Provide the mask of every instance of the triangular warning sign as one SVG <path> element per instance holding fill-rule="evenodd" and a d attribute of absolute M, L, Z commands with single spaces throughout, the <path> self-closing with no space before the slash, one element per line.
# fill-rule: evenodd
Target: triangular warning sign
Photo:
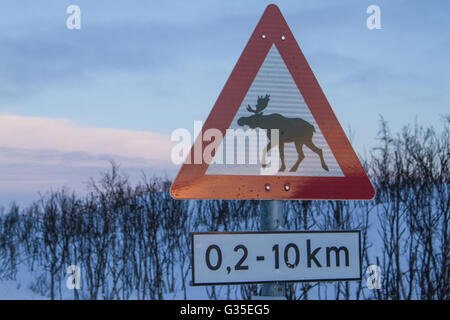
<path fill-rule="evenodd" d="M 203 127 L 171 188 L 172 197 L 183 199 L 372 199 L 375 191 L 330 106 L 307 62 L 280 11 L 276 5 L 269 5 L 266 9 Z"/>

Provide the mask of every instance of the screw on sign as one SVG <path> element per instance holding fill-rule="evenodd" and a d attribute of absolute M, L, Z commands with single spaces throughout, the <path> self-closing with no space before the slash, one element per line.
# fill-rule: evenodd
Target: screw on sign
<path fill-rule="evenodd" d="M 180 170 L 171 188 L 172 197 L 183 199 L 354 199 L 360 200 L 374 198 L 375 191 L 307 62 L 291 31 L 277 6 L 269 4 L 217 100 L 187 158 L 191 160 L 195 155 L 212 149 L 212 161 L 185 161 Z M 212 128 L 221 133 L 216 139 L 204 139 L 203 134 Z M 251 145 L 247 140 L 256 130 L 264 133 L 252 135 L 266 139 L 259 139 L 257 145 Z M 249 159 L 256 155 L 257 162 L 234 163 L 235 158 Z M 277 164 L 276 170 L 268 171 L 268 166 Z M 266 160 L 270 152 L 271 164 Z M 244 143 L 234 143 L 235 139 Z"/>

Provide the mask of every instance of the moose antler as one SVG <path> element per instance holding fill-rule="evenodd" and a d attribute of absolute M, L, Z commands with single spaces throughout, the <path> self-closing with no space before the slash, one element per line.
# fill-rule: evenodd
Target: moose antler
<path fill-rule="evenodd" d="M 249 104 L 247 107 L 247 111 L 251 112 L 252 113 L 256 113 L 254 114 L 258 113 L 258 111 L 253 109 L 252 108 Z"/>
<path fill-rule="evenodd" d="M 256 108 L 256 110 L 258 113 L 262 113 L 262 112 L 267 106 L 270 99 L 270 95 L 265 94 L 267 95 L 265 97 L 259 96 L 258 97 Z"/>
<path fill-rule="evenodd" d="M 267 106 L 270 99 L 270 95 L 266 95 L 265 97 L 261 96 L 258 96 L 256 107 L 254 110 L 249 104 L 247 107 L 247 111 L 257 114 L 262 114 L 262 112 Z"/>

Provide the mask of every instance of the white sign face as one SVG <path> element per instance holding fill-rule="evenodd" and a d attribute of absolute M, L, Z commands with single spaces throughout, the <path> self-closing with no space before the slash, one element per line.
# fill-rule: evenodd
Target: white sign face
<path fill-rule="evenodd" d="M 293 281 L 309 281 L 362 280 L 361 262 L 360 231 L 289 232 L 285 232 L 246 232 L 224 233 L 191 233 L 192 239 L 193 259 L 192 284 L 197 285 L 250 283 Z"/>
<path fill-rule="evenodd" d="M 272 46 L 266 57 L 233 120 L 229 128 L 234 132 L 231 136 L 227 133 L 206 173 L 208 175 L 268 175 L 311 176 L 344 177 L 343 173 L 312 114 L 275 45 Z M 300 118 L 314 128 L 314 134 L 312 134 L 312 145 L 318 147 L 323 153 L 323 158 L 328 170 L 322 167 L 319 155 L 306 145 L 300 147 L 304 157 L 298 169 L 293 171 L 288 170 L 278 171 L 280 164 L 276 164 L 273 168 L 262 168 L 261 162 L 263 150 L 267 145 L 267 141 L 260 139 L 257 145 L 250 146 L 245 139 L 246 134 L 252 135 L 249 127 L 240 125 L 238 120 L 252 115 L 247 106 L 254 106 L 257 101 L 258 97 L 263 97 L 267 94 L 271 95 L 269 101 L 263 112 L 264 115 L 279 114 L 291 119 Z M 299 158 L 299 150 L 294 143 L 285 143 L 283 159 L 287 168 L 292 168 Z M 254 163 L 236 164 L 227 161 L 227 151 L 245 160 L 247 155 L 254 154 L 258 160 Z M 270 158 L 274 160 L 279 158 L 278 148 L 273 148 L 274 155 Z M 253 129 L 254 137 L 259 139 L 256 129 Z M 237 143 L 234 143 L 235 133 L 237 137 Z M 227 143 L 231 140 L 231 144 Z"/>

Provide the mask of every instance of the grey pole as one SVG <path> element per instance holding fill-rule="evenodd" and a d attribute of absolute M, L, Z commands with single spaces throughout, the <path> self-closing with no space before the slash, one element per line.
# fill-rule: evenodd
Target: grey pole
<path fill-rule="evenodd" d="M 276 231 L 282 230 L 282 224 L 284 220 L 283 203 L 279 200 L 261 200 L 261 206 L 260 229 L 262 231 Z M 262 296 L 279 297 L 285 297 L 285 288 L 284 284 L 278 283 L 268 283 L 266 284 L 262 284 Z"/>

